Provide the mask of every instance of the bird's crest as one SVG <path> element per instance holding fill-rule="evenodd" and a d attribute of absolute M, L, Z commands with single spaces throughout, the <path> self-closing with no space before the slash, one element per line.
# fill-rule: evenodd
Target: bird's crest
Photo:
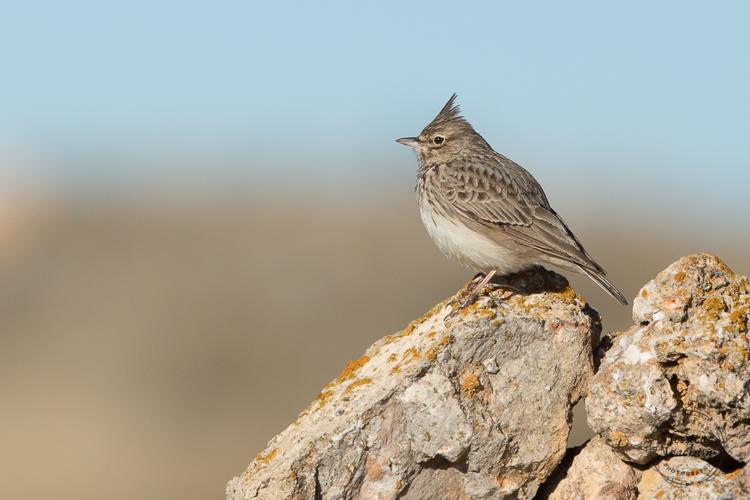
<path fill-rule="evenodd" d="M 456 104 L 457 94 L 454 93 L 446 103 L 437 115 L 426 128 L 431 130 L 444 128 L 452 126 L 470 126 L 461 114 L 460 108 L 458 104 Z"/>

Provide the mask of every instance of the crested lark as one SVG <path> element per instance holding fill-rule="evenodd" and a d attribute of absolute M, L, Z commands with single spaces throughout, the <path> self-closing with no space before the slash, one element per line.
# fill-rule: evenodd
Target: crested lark
<path fill-rule="evenodd" d="M 454 94 L 434 119 L 422 131 L 418 137 L 400 138 L 397 142 L 415 148 L 418 157 L 417 198 L 422 220 L 430 236 L 442 252 L 485 276 L 471 290 L 472 301 L 495 274 L 504 275 L 521 271 L 537 265 L 548 264 L 586 275 L 620 303 L 627 304 L 625 297 L 606 277 L 604 269 L 590 257 L 574 234 L 551 207 L 541 186 L 525 169 L 494 150 L 461 115 Z"/>

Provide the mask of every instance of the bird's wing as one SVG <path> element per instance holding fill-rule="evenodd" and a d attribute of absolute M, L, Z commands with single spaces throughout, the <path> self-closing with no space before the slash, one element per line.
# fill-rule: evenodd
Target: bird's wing
<path fill-rule="evenodd" d="M 520 243 L 548 255 L 603 274 L 603 269 L 586 253 L 583 247 L 565 223 L 550 206 L 542 188 L 526 170 L 506 158 L 500 156 L 494 159 L 496 166 L 486 160 L 462 164 L 460 169 L 448 164 L 435 173 L 442 194 L 460 215 L 486 228 L 502 230 Z"/>

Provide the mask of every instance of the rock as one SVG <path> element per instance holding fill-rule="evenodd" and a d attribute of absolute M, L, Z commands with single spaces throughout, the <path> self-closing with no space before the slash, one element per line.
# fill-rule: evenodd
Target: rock
<path fill-rule="evenodd" d="M 503 278 L 520 293 L 498 290 L 482 296 L 471 306 L 458 310 L 455 297 L 442 303 L 398 333 L 379 340 L 359 359 L 349 363 L 336 380 L 330 382 L 293 424 L 273 438 L 242 475 L 229 481 L 226 493 L 229 499 L 333 498 L 402 499 L 439 498 L 531 498 L 564 456 L 573 406 L 584 393 L 593 372 L 591 339 L 599 336 L 599 318 L 559 275 L 541 269 Z"/>
<path fill-rule="evenodd" d="M 586 403 L 589 425 L 628 460 L 644 464 L 658 456 L 691 455 L 717 463 L 735 460 L 745 464 L 750 460 L 750 371 L 748 329 L 750 310 L 750 288 L 747 277 L 736 275 L 714 255 L 700 254 L 682 258 L 668 267 L 642 288 L 634 302 L 633 313 L 635 324 L 628 330 L 603 340 L 605 352 L 598 371 L 592 380 Z"/>
<path fill-rule="evenodd" d="M 717 499 L 744 499 L 750 497 L 750 464 L 727 474 L 698 458 L 685 456 L 665 459 L 643 472 L 642 477 L 637 487 L 639 492 L 638 499 L 644 500 L 658 498 L 663 500 L 678 499 L 712 500 Z"/>
<path fill-rule="evenodd" d="M 686 456 L 666 458 L 658 461 L 642 471 L 638 468 L 622 461 L 614 451 L 597 435 L 580 449 L 569 450 L 568 454 L 559 469 L 541 489 L 538 498 L 553 500 L 615 499 L 619 500 L 652 499 L 742 499 L 750 497 L 750 464 L 726 473 L 699 458 Z"/>
<path fill-rule="evenodd" d="M 608 498 L 615 498 L 621 500 L 629 500 L 634 499 L 638 496 L 637 485 L 641 475 L 641 471 L 623 462 L 617 454 L 599 436 L 595 436 L 581 449 L 568 451 L 572 455 L 572 461 L 565 467 L 561 466 L 554 476 L 543 488 L 543 497 L 552 500 L 578 500 Z"/>

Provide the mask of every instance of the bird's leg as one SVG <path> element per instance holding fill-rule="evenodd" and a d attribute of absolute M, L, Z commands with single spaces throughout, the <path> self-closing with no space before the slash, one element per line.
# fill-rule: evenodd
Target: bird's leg
<path fill-rule="evenodd" d="M 485 273 L 479 272 L 474 275 L 472 279 L 467 282 L 463 288 L 465 291 L 469 292 L 474 289 L 477 284 L 485 277 Z"/>
<path fill-rule="evenodd" d="M 480 279 L 481 273 L 477 274 L 472 280 L 467 287 L 467 294 L 465 298 L 460 301 L 460 308 L 463 308 L 475 302 L 484 288 L 485 288 L 497 272 L 493 269 Z"/>
<path fill-rule="evenodd" d="M 478 298 L 485 288 L 498 289 L 504 289 L 509 294 L 497 299 L 504 300 L 514 294 L 522 294 L 523 292 L 517 288 L 505 282 L 494 282 L 492 281 L 496 274 L 496 270 L 492 270 L 486 274 L 482 273 L 477 273 L 466 285 L 459 296 L 463 296 L 458 302 L 458 308 L 449 315 L 454 316 L 458 311 L 474 303 Z"/>
<path fill-rule="evenodd" d="M 486 285 L 489 283 L 496 274 L 496 270 L 493 269 L 484 276 L 481 281 L 476 284 L 472 292 L 478 296 Z"/>

